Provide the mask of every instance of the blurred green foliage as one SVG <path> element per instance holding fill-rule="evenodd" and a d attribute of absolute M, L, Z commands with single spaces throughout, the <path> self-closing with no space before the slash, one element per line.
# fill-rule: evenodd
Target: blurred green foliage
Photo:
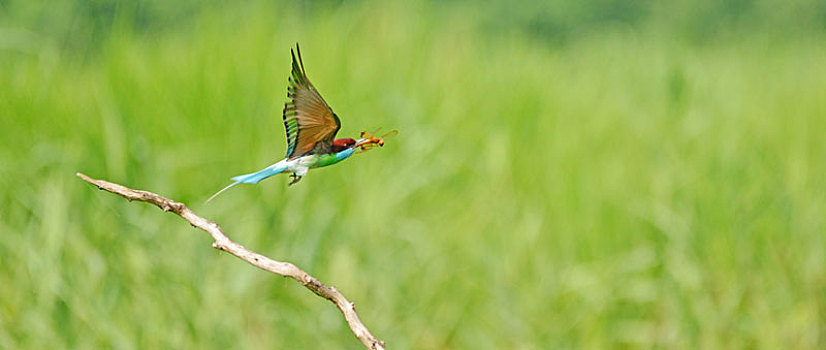
<path fill-rule="evenodd" d="M 315 2 L 77 1 L 49 2 L 2 0 L 0 10 L 0 348 L 360 348 L 336 309 L 290 280 L 274 277 L 209 247 L 210 238 L 174 216 L 100 192 L 74 177 L 76 171 L 182 200 L 199 213 L 220 223 L 233 239 L 265 255 L 295 263 L 348 295 L 371 330 L 393 348 L 823 348 L 826 344 L 826 218 L 826 65 L 826 8 L 821 1 L 549 1 L 512 6 L 510 2 Z M 290 189 L 284 176 L 233 189 L 206 206 L 202 201 L 226 184 L 229 177 L 264 167 L 284 155 L 284 137 L 280 118 L 289 70 L 289 49 L 300 41 L 309 77 L 343 120 L 342 137 L 379 127 L 402 131 L 387 146 L 310 174 Z"/>

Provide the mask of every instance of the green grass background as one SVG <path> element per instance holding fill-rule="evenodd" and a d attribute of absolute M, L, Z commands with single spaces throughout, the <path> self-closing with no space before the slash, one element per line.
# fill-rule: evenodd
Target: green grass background
<path fill-rule="evenodd" d="M 231 238 L 262 254 L 297 264 L 354 301 L 365 324 L 392 348 L 430 349 L 659 348 L 826 348 L 826 8 L 817 2 L 727 1 L 718 2 L 558 1 L 512 6 L 507 2 L 340 2 L 294 3 L 37 2 L 0 0 L 0 348 L 222 349 L 227 348 L 361 348 L 336 309 L 291 280 L 273 276 L 210 247 L 210 237 L 174 216 L 100 191 L 74 177 L 75 171 L 175 198 L 222 225 Z M 280 113 L 285 99 L 290 47 L 300 41 L 308 75 L 343 121 L 341 137 L 380 127 L 401 132 L 384 147 L 312 173 L 289 189 L 283 175 L 254 186 L 238 186 L 207 205 L 202 202 L 235 175 L 259 169 L 281 158 L 285 147 Z"/>

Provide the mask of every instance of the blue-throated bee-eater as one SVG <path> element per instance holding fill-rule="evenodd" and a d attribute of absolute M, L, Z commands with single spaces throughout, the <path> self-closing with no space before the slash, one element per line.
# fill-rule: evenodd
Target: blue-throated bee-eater
<path fill-rule="evenodd" d="M 358 150 L 366 151 L 374 145 L 384 146 L 383 137 L 373 137 L 372 133 L 361 132 L 361 139 L 346 138 L 334 139 L 341 126 L 340 119 L 332 110 L 308 79 L 305 72 L 299 48 L 296 44 L 296 51 L 291 50 L 292 58 L 292 70 L 287 95 L 290 101 L 285 104 L 282 117 L 286 132 L 287 148 L 285 159 L 256 172 L 232 177 L 233 183 L 222 189 L 208 199 L 208 202 L 226 190 L 240 183 L 256 184 L 262 180 L 285 171 L 291 173 L 292 179 L 289 185 L 297 183 L 310 169 L 331 165 L 347 159 Z"/>

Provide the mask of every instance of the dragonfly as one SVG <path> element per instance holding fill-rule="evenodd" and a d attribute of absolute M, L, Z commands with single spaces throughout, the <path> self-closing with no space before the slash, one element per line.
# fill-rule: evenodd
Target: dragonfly
<path fill-rule="evenodd" d="M 362 132 L 359 139 L 335 137 L 341 126 L 340 118 L 333 111 L 307 77 L 298 43 L 295 50 L 291 50 L 292 62 L 287 95 L 289 101 L 285 103 L 282 115 L 286 133 L 287 148 L 285 158 L 256 172 L 236 176 L 232 178 L 233 182 L 216 193 L 207 200 L 208 202 L 227 190 L 241 183 L 256 184 L 265 179 L 280 173 L 290 173 L 291 179 L 289 185 L 297 184 L 311 169 L 323 167 L 338 163 L 348 158 L 356 152 L 360 153 L 368 151 L 376 145 L 383 147 L 385 138 L 399 133 L 395 130 L 380 137 L 374 137 L 375 132 Z"/>
<path fill-rule="evenodd" d="M 355 153 L 362 153 L 371 150 L 375 146 L 383 147 L 385 138 L 390 138 L 390 137 L 398 135 L 398 130 L 392 130 L 389 132 L 382 135 L 381 137 L 375 138 L 373 136 L 378 130 L 378 129 L 373 132 L 369 133 L 365 131 L 360 133 L 360 139 L 366 140 L 370 141 L 359 146 L 357 146 L 361 148 Z"/>

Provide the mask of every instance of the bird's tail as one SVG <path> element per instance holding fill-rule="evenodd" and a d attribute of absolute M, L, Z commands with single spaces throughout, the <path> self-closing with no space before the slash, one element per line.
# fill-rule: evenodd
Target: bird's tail
<path fill-rule="evenodd" d="M 232 178 L 234 182 L 219 191 L 210 197 L 206 202 L 209 202 L 220 194 L 240 183 L 256 184 L 262 180 L 274 175 L 281 173 L 287 169 L 287 165 L 282 161 L 272 165 L 257 172 L 236 176 Z"/>

